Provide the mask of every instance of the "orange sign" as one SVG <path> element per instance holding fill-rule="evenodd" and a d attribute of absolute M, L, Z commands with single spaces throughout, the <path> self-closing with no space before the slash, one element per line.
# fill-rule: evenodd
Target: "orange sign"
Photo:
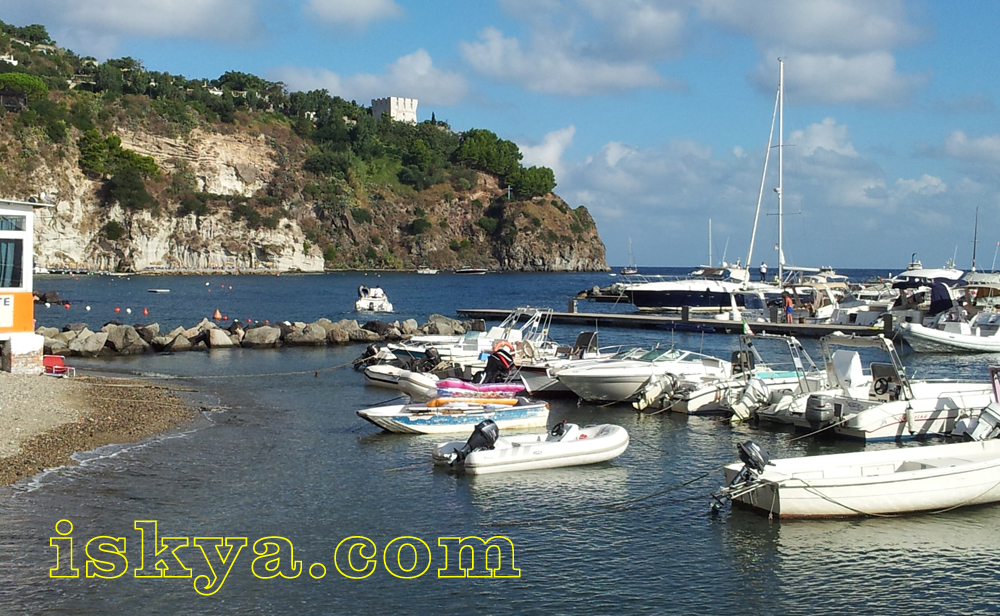
<path fill-rule="evenodd" d="M 16 292 L 12 293 L 0 293 L 0 333 L 33 332 L 33 326 L 34 298 L 32 293 L 24 292 Z"/>

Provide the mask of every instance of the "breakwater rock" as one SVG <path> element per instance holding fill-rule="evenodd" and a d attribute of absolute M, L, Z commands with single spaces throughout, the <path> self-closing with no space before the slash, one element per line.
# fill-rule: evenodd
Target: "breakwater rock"
<path fill-rule="evenodd" d="M 345 319 L 335 322 L 323 317 L 311 323 L 293 322 L 218 322 L 206 318 L 190 328 L 177 327 L 169 331 L 161 331 L 159 323 L 127 325 L 113 320 L 94 331 L 85 323 L 70 323 L 61 328 L 41 327 L 35 331 L 45 339 L 44 347 L 47 354 L 90 357 L 128 355 L 156 352 L 205 351 L 210 349 L 239 347 L 260 349 L 284 346 L 313 346 L 359 344 L 403 340 L 419 334 L 460 335 L 472 330 L 485 331 L 483 321 L 462 321 L 435 314 L 422 326 L 413 319 L 390 322 L 372 320 L 361 324 L 355 319 Z"/>

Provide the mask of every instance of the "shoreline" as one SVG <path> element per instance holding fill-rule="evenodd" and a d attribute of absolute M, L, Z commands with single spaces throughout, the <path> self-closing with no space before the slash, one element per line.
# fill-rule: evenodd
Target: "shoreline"
<path fill-rule="evenodd" d="M 15 376 L 0 373 L 0 486 L 9 486 L 46 470 L 78 463 L 70 456 L 108 445 L 134 443 L 177 427 L 194 419 L 197 415 L 196 407 L 175 394 L 173 389 L 150 380 L 89 376 L 83 375 L 70 378 L 55 378 L 43 376 Z"/>

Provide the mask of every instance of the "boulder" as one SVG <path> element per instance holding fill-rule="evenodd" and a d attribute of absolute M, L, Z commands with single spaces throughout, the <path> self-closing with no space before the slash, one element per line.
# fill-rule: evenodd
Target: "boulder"
<path fill-rule="evenodd" d="M 247 329 L 241 343 L 242 347 L 257 348 L 271 348 L 277 346 L 280 340 L 281 332 L 280 328 L 264 325 Z"/>
<path fill-rule="evenodd" d="M 107 346 L 118 353 L 122 353 L 140 341 L 144 344 L 136 348 L 128 353 L 145 352 L 148 350 L 148 345 L 141 337 L 134 327 L 127 325 L 106 325 L 102 330 L 108 333 Z"/>
<path fill-rule="evenodd" d="M 399 329 L 405 335 L 409 336 L 414 334 L 419 331 L 419 326 L 416 320 L 411 318 L 403 321 Z"/>
<path fill-rule="evenodd" d="M 227 348 L 235 346 L 228 332 L 221 329 L 215 328 L 208 331 L 207 343 L 210 348 Z"/>
<path fill-rule="evenodd" d="M 52 327 L 40 327 L 36 329 L 35 333 L 42 336 L 46 338 L 53 338 L 59 333 L 59 329 Z"/>
<path fill-rule="evenodd" d="M 364 329 L 359 328 L 359 329 L 348 331 L 349 340 L 353 342 L 373 342 L 380 341 L 381 337 L 377 333 Z"/>
<path fill-rule="evenodd" d="M 108 336 L 108 332 L 100 332 L 96 333 L 90 333 L 86 336 L 80 335 L 70 343 L 69 347 L 76 355 L 92 357 L 96 357 L 105 346 Z"/>
<path fill-rule="evenodd" d="M 343 319 L 334 324 L 335 327 L 343 329 L 349 331 L 360 328 L 356 320 L 350 319 Z"/>
<path fill-rule="evenodd" d="M 149 343 L 160 334 L 159 323 L 154 323 L 149 325 L 136 325 L 135 328 L 140 336 L 145 342 Z"/>
<path fill-rule="evenodd" d="M 182 334 L 185 330 L 185 328 L 178 326 L 165 335 L 173 340 L 177 335 Z"/>
<path fill-rule="evenodd" d="M 233 336 L 237 345 L 241 344 L 242 341 L 245 335 L 245 331 L 241 322 L 239 321 L 234 321 L 228 329 L 232 338 Z"/>
<path fill-rule="evenodd" d="M 433 323 L 444 324 L 456 334 L 462 334 L 466 333 L 466 329 L 464 323 L 455 319 L 438 314 L 432 314 L 428 319 L 428 324 Z"/>
<path fill-rule="evenodd" d="M 58 355 L 65 354 L 68 350 L 67 344 L 61 340 L 57 339 L 46 339 L 44 345 L 45 353 Z"/>
<path fill-rule="evenodd" d="M 383 339 L 389 341 L 397 341 L 402 339 L 405 337 L 402 333 L 398 328 L 394 327 L 390 327 L 382 336 Z"/>
<path fill-rule="evenodd" d="M 124 355 L 131 355 L 142 354 L 151 351 L 151 346 L 135 333 L 134 340 L 131 335 L 126 334 L 126 339 L 129 343 L 118 353 Z M 129 328 L 134 332 L 134 328 Z"/>
<path fill-rule="evenodd" d="M 62 331 L 67 332 L 71 331 L 78 332 L 88 327 L 85 323 L 71 323 L 64 326 Z"/>
<path fill-rule="evenodd" d="M 325 331 L 329 332 L 334 325 L 334 323 L 329 319 L 323 317 L 314 322 L 313 324 L 322 327 Z"/>
<path fill-rule="evenodd" d="M 169 346 L 173 339 L 169 336 L 165 335 L 161 335 L 154 338 L 150 341 L 150 345 L 152 346 L 155 351 L 161 351 L 165 350 Z"/>
<path fill-rule="evenodd" d="M 327 335 L 327 341 L 332 344 L 346 344 L 351 341 L 350 332 L 349 330 L 338 328 L 332 328 Z"/>
<path fill-rule="evenodd" d="M 449 323 L 442 321 L 431 321 L 422 328 L 427 334 L 434 335 L 455 335 L 459 333 Z"/>
<path fill-rule="evenodd" d="M 325 329 L 321 326 L 313 324 L 308 324 L 300 331 L 291 331 L 284 339 L 285 344 L 295 346 L 317 346 L 326 344 L 327 333 Z"/>
<path fill-rule="evenodd" d="M 281 337 L 283 341 L 288 335 L 299 330 L 296 326 L 286 321 L 275 324 L 281 331 Z"/>
<path fill-rule="evenodd" d="M 385 332 L 389 330 L 392 326 L 387 323 L 377 320 L 373 320 L 365 323 L 365 325 L 361 328 L 377 333 L 380 337 L 384 336 Z"/>
<path fill-rule="evenodd" d="M 209 347 L 206 343 L 205 338 L 195 343 L 191 346 L 190 350 L 195 351 L 203 351 L 208 350 Z"/>
<path fill-rule="evenodd" d="M 42 303 L 60 304 L 64 302 L 57 291 L 53 290 L 44 293 L 39 296 L 39 301 Z"/>
<path fill-rule="evenodd" d="M 182 334 L 179 334 L 163 349 L 169 352 L 177 352 L 192 350 L 192 344 L 188 338 Z"/>
<path fill-rule="evenodd" d="M 77 337 L 78 331 L 68 330 L 59 333 L 53 337 L 54 340 L 58 340 L 64 345 L 68 345 L 70 341 L 71 341 Z"/>

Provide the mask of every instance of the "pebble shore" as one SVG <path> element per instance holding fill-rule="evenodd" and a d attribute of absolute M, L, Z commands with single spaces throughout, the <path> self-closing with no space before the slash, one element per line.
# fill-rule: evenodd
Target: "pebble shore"
<path fill-rule="evenodd" d="M 113 443 L 131 443 L 168 430 L 193 418 L 196 411 L 163 386 L 135 380 L 81 376 L 71 378 L 56 378 L 45 376 L 17 376 L 0 372 L 0 485 L 6 486 L 50 468 L 75 463 L 70 457 L 73 453 L 90 450 Z"/>

